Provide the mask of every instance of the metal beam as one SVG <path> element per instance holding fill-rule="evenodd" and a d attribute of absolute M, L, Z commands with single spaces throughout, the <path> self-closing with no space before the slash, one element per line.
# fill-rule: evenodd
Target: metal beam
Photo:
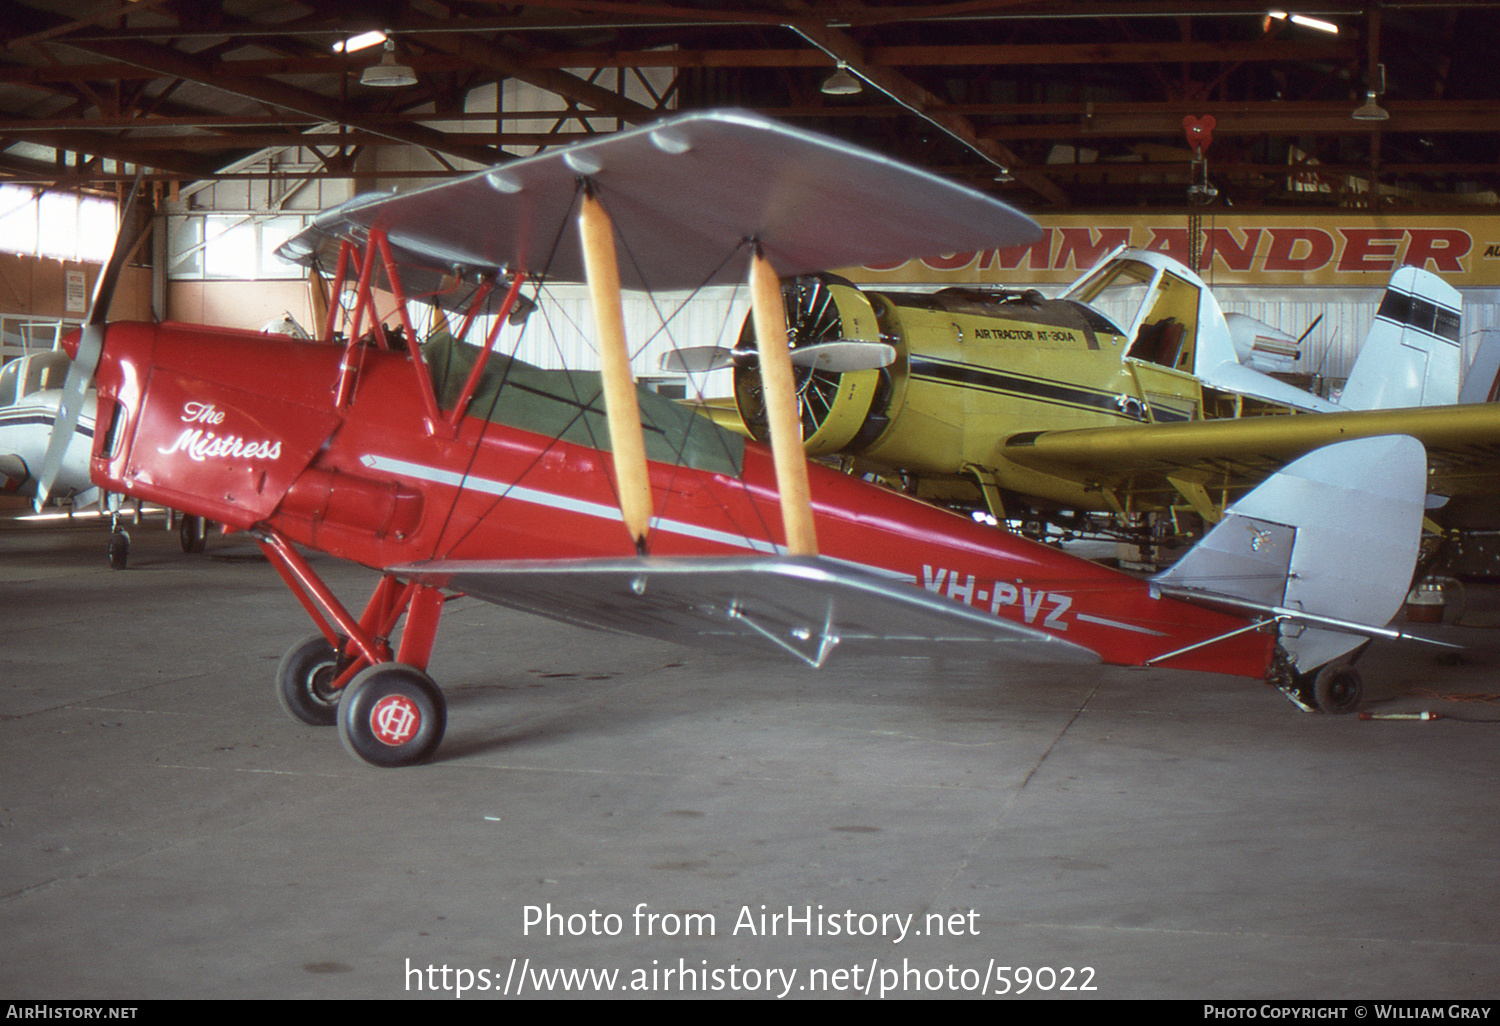
<path fill-rule="evenodd" d="M 421 125 L 388 125 L 365 122 L 343 105 L 312 92 L 269 79 L 248 79 L 227 76 L 222 61 L 207 62 L 179 51 L 140 42 L 91 42 L 77 45 L 97 54 L 174 78 L 180 78 L 301 114 L 363 130 L 403 143 L 436 150 L 442 153 L 483 164 L 497 164 L 509 156 L 492 148 L 472 146 Z"/>
<path fill-rule="evenodd" d="M 789 24 L 788 27 L 895 101 L 923 118 L 1056 206 L 1067 207 L 1071 205 L 1068 195 L 1049 179 L 1032 173 L 1019 156 L 998 142 L 980 137 L 972 123 L 965 116 L 939 112 L 943 99 L 893 69 L 871 66 L 865 58 L 862 48 L 846 33 L 818 24 Z"/>
<path fill-rule="evenodd" d="M 1192 42 L 903 46 L 868 47 L 863 52 L 863 62 L 869 67 L 909 67 L 1077 65 L 1150 63 L 1345 62 L 1359 57 L 1359 48 L 1351 42 L 1275 41 L 1261 42 Z M 521 62 L 524 67 L 813 67 L 827 65 L 825 60 L 806 50 L 764 49 L 671 49 L 667 50 L 586 50 L 541 52 L 526 55 Z"/>

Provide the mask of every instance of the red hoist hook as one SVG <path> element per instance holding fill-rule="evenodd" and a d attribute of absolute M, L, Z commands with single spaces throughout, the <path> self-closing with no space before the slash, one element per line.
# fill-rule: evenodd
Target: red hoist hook
<path fill-rule="evenodd" d="M 1187 191 L 1190 207 L 1194 208 L 1209 204 L 1217 197 L 1217 189 L 1209 183 L 1207 176 L 1207 165 L 1204 153 L 1212 141 L 1212 131 L 1216 124 L 1215 118 L 1209 114 L 1201 118 L 1186 115 L 1182 123 L 1188 144 L 1194 153 L 1189 187 Z M 1195 208 L 1189 212 L 1189 265 L 1196 271 L 1201 271 L 1203 245 L 1201 215 Z"/>
<path fill-rule="evenodd" d="M 1193 116 L 1185 116 L 1182 123 L 1189 145 L 1200 160 L 1212 141 L 1212 131 L 1216 125 L 1216 119 L 1209 114 L 1201 119 Z"/>

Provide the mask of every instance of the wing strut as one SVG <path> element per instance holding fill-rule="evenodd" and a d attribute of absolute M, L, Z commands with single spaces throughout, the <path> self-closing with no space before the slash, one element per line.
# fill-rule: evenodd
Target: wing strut
<path fill-rule="evenodd" d="M 643 432 L 625 335 L 620 281 L 611 220 L 591 190 L 585 189 L 579 217 L 579 223 L 585 270 L 599 339 L 604 397 L 616 482 L 623 519 L 637 551 L 644 554 L 652 508 Z"/>
<path fill-rule="evenodd" d="M 777 274 L 757 245 L 750 269 L 750 290 L 768 428 L 779 492 L 788 554 L 795 556 L 813 556 L 818 554 L 804 447 L 802 442 L 795 384 L 790 357 L 784 298 Z"/>

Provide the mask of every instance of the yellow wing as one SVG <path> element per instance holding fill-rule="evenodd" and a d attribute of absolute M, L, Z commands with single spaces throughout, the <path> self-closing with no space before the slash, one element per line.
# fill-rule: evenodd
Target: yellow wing
<path fill-rule="evenodd" d="M 1500 402 L 1470 405 L 1310 414 L 1022 433 L 1009 436 L 999 448 L 997 475 L 1002 486 L 1033 493 L 1075 491 L 1081 508 L 1107 508 L 1127 512 L 1160 509 L 1186 501 L 1207 518 L 1215 521 L 1226 504 L 1295 458 L 1327 444 L 1348 439 L 1393 434 L 1413 435 L 1428 451 L 1428 493 L 1452 497 L 1500 494 Z M 1051 488 L 1036 488 L 1037 478 L 1047 479 Z"/>

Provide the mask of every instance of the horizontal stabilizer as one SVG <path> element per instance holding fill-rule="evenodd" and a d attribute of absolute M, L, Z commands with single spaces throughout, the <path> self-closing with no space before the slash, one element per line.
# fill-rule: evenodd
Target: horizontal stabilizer
<path fill-rule="evenodd" d="M 743 649 L 792 655 L 816 667 L 834 655 L 916 656 L 1091 663 L 1100 661 L 1097 653 L 1027 626 L 979 613 L 915 587 L 820 558 L 727 557 L 723 558 L 657 558 L 557 561 L 452 561 L 391 568 L 390 573 L 425 584 L 457 590 L 494 603 L 570 623 L 701 647 Z"/>
<path fill-rule="evenodd" d="M 1221 521 L 1184 557 L 1153 580 L 1169 594 L 1211 601 L 1220 596 L 1234 606 L 1289 616 L 1293 623 L 1316 624 L 1301 631 L 1282 629 L 1282 645 L 1302 670 L 1326 663 L 1361 643 L 1348 631 L 1375 634 L 1396 614 L 1410 585 L 1418 549 L 1425 500 L 1426 452 L 1413 437 L 1394 435 L 1351 440 L 1325 446 L 1294 461 L 1230 507 Z"/>

